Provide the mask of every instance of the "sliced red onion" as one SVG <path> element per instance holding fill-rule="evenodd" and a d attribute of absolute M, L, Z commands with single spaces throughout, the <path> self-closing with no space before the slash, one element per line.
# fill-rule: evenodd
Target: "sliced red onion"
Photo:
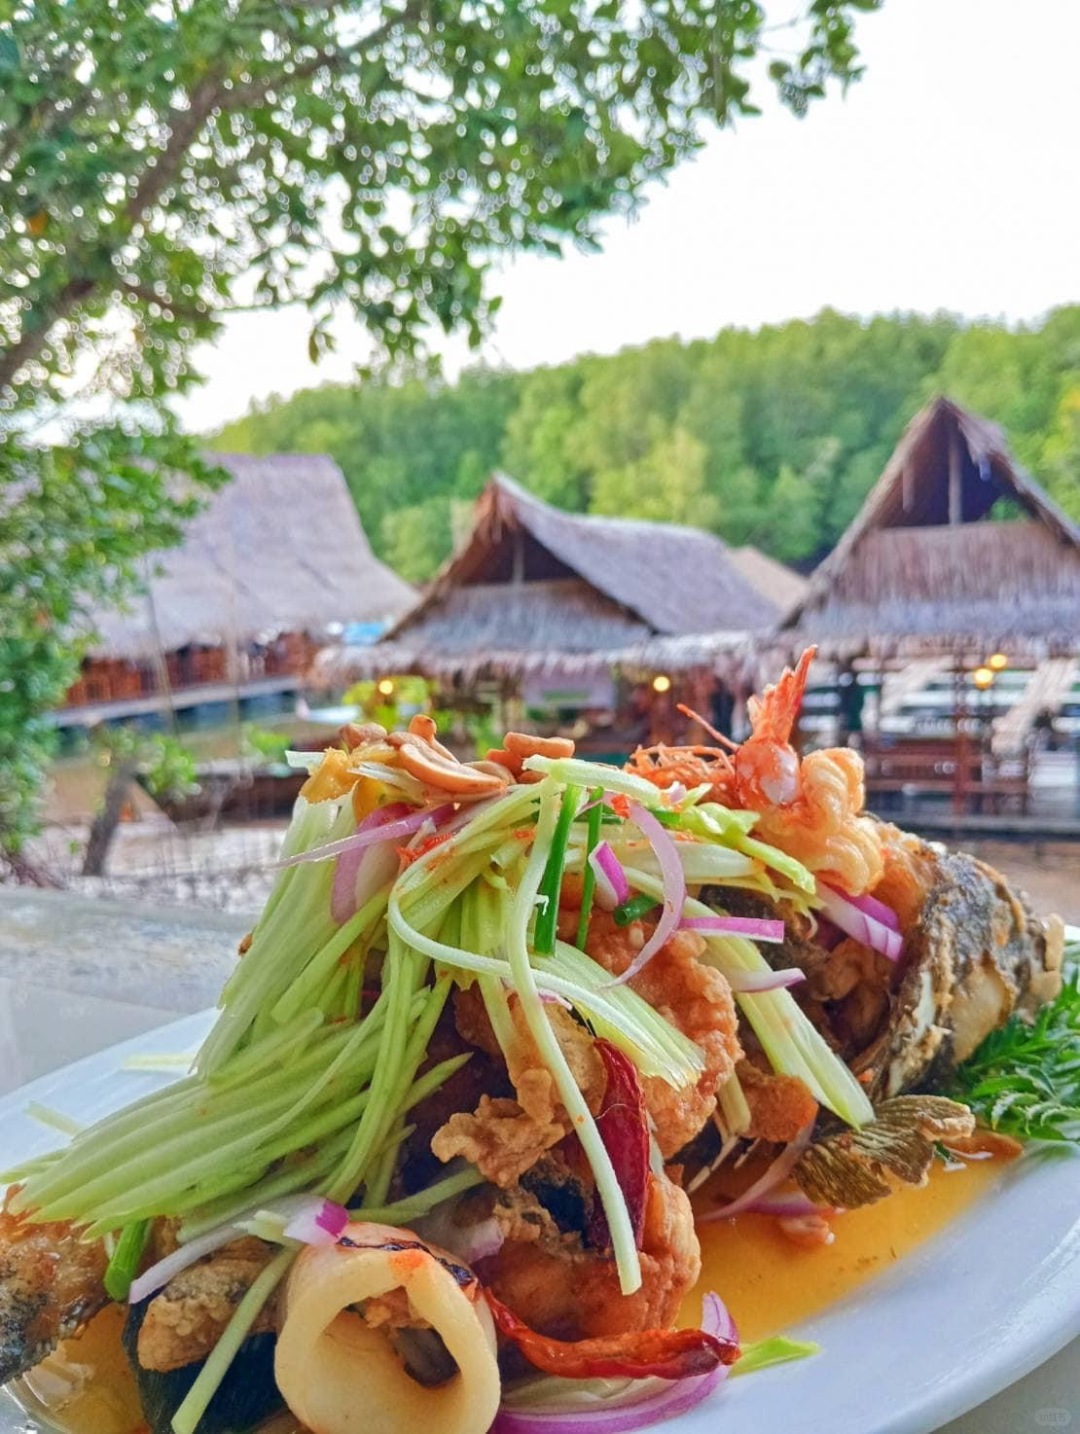
<path fill-rule="evenodd" d="M 609 843 L 602 841 L 590 852 L 588 859 L 595 876 L 594 900 L 602 909 L 610 911 L 630 898 L 630 888 L 623 869 Z"/>
<path fill-rule="evenodd" d="M 903 941 L 899 932 L 863 911 L 848 898 L 819 882 L 818 893 L 824 913 L 833 923 L 859 942 L 895 961 L 902 955 Z"/>
<path fill-rule="evenodd" d="M 681 923 L 683 928 L 715 935 L 736 935 L 767 943 L 782 943 L 785 936 L 785 928 L 783 920 L 759 918 L 742 918 L 716 915 L 709 917 L 687 917 Z"/>
<path fill-rule="evenodd" d="M 805 974 L 800 968 L 785 968 L 781 970 L 773 970 L 757 972 L 741 971 L 733 972 L 727 976 L 728 983 L 732 991 L 741 994 L 756 994 L 791 987 L 805 980 Z"/>
<path fill-rule="evenodd" d="M 335 1243 L 349 1222 L 349 1212 L 341 1205 L 320 1197 L 311 1197 L 291 1217 L 284 1226 L 283 1235 L 288 1239 L 296 1240 L 309 1245 L 325 1245 Z"/>
<path fill-rule="evenodd" d="M 573 1009 L 572 1003 L 568 999 L 557 993 L 545 991 L 541 991 L 539 995 L 542 1004 L 557 1005 L 569 1010 Z"/>
<path fill-rule="evenodd" d="M 684 800 L 687 794 L 687 788 L 682 782 L 674 782 L 666 790 L 666 795 L 669 803 L 673 808 Z"/>
<path fill-rule="evenodd" d="M 660 865 L 663 882 L 663 905 L 661 915 L 653 932 L 631 964 L 611 985 L 624 984 L 640 972 L 658 950 L 662 948 L 678 928 L 682 917 L 686 894 L 685 877 L 676 845 L 660 822 L 644 808 L 635 802 L 629 806 L 630 818 L 652 846 Z"/>
<path fill-rule="evenodd" d="M 354 846 L 340 855 L 337 859 L 331 895 L 331 915 L 340 924 L 349 919 L 379 887 L 392 878 L 398 866 L 398 859 L 393 840 L 383 833 L 380 841 L 368 846 Z M 410 809 L 403 803 L 394 803 L 373 812 L 360 823 L 356 833 L 374 832 L 408 816 Z"/>
<path fill-rule="evenodd" d="M 467 1226 L 458 1225 L 454 1220 L 450 1209 L 443 1207 L 412 1223 L 411 1227 L 423 1240 L 439 1247 L 469 1266 L 475 1262 L 498 1254 L 505 1240 L 505 1233 L 494 1216 Z"/>
<path fill-rule="evenodd" d="M 740 1196 L 719 1209 L 697 1216 L 699 1222 L 708 1222 L 731 1217 L 750 1209 L 764 1196 L 771 1192 L 786 1179 L 809 1144 L 813 1126 L 811 1121 L 783 1150 L 762 1175 Z"/>
<path fill-rule="evenodd" d="M 848 897 L 847 900 L 870 917 L 897 932 L 901 930 L 899 918 L 893 909 L 868 893 L 857 897 Z"/>
<path fill-rule="evenodd" d="M 713 1393 L 724 1381 L 731 1368 L 721 1363 L 707 1373 L 669 1382 L 651 1379 L 631 1382 L 629 1395 L 620 1394 L 609 1400 L 599 1399 L 571 1410 L 533 1406 L 514 1409 L 502 1406 L 490 1434 L 628 1434 L 689 1411 Z M 738 1332 L 729 1313 L 715 1292 L 704 1295 L 701 1329 L 725 1341 L 738 1341 Z"/>
<path fill-rule="evenodd" d="M 270 865 L 271 871 L 310 862 L 326 860 L 357 848 L 362 849 L 376 841 L 397 840 L 410 836 L 429 818 L 437 824 L 455 809 L 448 804 L 437 808 L 421 808 L 413 810 L 408 817 L 376 828 L 364 829 L 365 823 L 349 836 L 293 855 Z"/>
<path fill-rule="evenodd" d="M 178 1274 L 209 1254 L 214 1252 L 240 1237 L 245 1232 L 235 1223 L 229 1223 L 210 1231 L 182 1245 L 154 1264 L 131 1282 L 128 1298 L 131 1304 L 139 1303 L 163 1287 Z"/>

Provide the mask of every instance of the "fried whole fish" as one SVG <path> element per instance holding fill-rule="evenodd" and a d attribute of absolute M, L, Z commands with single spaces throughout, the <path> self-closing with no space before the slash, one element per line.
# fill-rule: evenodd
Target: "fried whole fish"
<path fill-rule="evenodd" d="M 107 1260 L 102 1243 L 81 1241 L 77 1230 L 69 1223 L 31 1224 L 5 1210 L 0 1213 L 0 1385 L 36 1365 L 63 1339 L 75 1335 L 108 1300 L 103 1281 Z"/>
<path fill-rule="evenodd" d="M 971 1056 L 983 1039 L 1015 1013 L 1032 1015 L 1061 991 L 1064 926 L 1059 916 L 1040 919 L 997 870 L 967 854 L 953 853 L 882 823 L 885 874 L 875 894 L 899 913 L 904 940 L 899 985 L 891 997 L 888 1015 L 879 1033 L 853 1064 L 856 1072 L 870 1071 L 869 1093 L 873 1099 L 890 1097 L 907 1090 L 940 1086 L 956 1066 Z"/>
<path fill-rule="evenodd" d="M 102 1241 L 82 1241 L 76 1228 L 67 1223 L 33 1224 L 6 1211 L 0 1213 L 0 1385 L 31 1369 L 49 1354 L 61 1340 L 74 1337 L 109 1300 L 103 1281 L 108 1258 Z M 166 1372 L 202 1361 L 215 1345 L 237 1305 L 269 1260 L 269 1246 L 257 1239 L 243 1237 L 174 1277 L 139 1313 L 138 1366 L 147 1371 Z M 253 1334 L 271 1330 L 275 1311 L 272 1302 L 263 1309 Z M 170 1231 L 158 1229 L 158 1241 L 171 1244 Z"/>
<path fill-rule="evenodd" d="M 831 940 L 787 907 L 782 909 L 786 931 L 784 942 L 761 949 L 774 968 L 800 967 L 808 978 L 791 992 L 831 1044 L 862 1079 L 874 1104 L 905 1092 L 942 1087 L 955 1066 L 967 1059 L 990 1032 L 1003 1024 L 1013 1012 L 1030 1015 L 1059 993 L 1062 976 L 1064 925 L 1056 915 L 1040 920 L 1000 873 L 969 855 L 947 851 L 914 835 L 880 823 L 885 872 L 873 894 L 897 913 L 904 944 L 902 957 L 895 963 L 850 938 Z M 736 915 L 775 916 L 778 911 L 763 897 L 717 886 L 702 894 L 707 903 Z"/>

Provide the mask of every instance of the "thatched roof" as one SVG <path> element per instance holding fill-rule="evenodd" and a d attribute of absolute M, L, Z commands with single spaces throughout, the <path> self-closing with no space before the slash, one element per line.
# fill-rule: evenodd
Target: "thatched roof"
<path fill-rule="evenodd" d="M 747 545 L 729 550 L 729 559 L 746 580 L 759 592 L 777 606 L 782 614 L 790 612 L 806 595 L 809 589 L 809 582 L 807 578 L 754 546 Z"/>
<path fill-rule="evenodd" d="M 475 523 L 466 542 L 437 575 L 421 599 L 375 647 L 325 653 L 317 666 L 315 679 L 335 683 L 392 671 L 415 671 L 444 679 L 471 680 L 480 675 L 515 676 L 552 670 L 585 672 L 614 667 L 648 670 L 711 667 L 746 644 L 748 635 L 769 630 L 781 615 L 781 606 L 742 575 L 724 542 L 709 533 L 676 525 L 568 514 L 546 504 L 499 474 L 478 499 Z"/>
<path fill-rule="evenodd" d="M 1001 429 L 944 399 L 936 399 L 911 422 L 882 475 L 834 551 L 813 574 L 808 593 L 784 625 L 793 645 L 816 640 L 826 656 L 847 657 L 866 652 L 884 657 L 936 650 L 1076 651 L 1080 645 L 1080 531 L 1012 457 Z M 990 511 L 1001 498 L 1012 500 L 1024 516 L 1006 521 L 990 519 Z"/>
<path fill-rule="evenodd" d="M 281 632 L 324 634 L 335 624 L 394 620 L 415 596 L 413 589 L 373 555 L 340 469 L 330 458 L 319 455 L 223 455 L 211 455 L 233 476 L 188 526 L 182 545 L 151 557 L 146 595 L 134 597 L 125 610 L 102 608 L 89 615 L 99 638 L 92 650 L 106 656 L 137 659 L 195 644 L 217 645 L 270 639 Z"/>

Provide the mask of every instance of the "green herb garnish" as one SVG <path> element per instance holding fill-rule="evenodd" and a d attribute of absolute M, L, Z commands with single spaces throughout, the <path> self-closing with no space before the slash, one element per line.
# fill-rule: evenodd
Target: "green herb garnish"
<path fill-rule="evenodd" d="M 991 1128 L 1024 1140 L 1069 1141 L 1080 1143 L 1080 967 L 1067 968 L 1061 991 L 1055 1000 L 1042 1008 L 1032 1023 L 1015 1016 L 985 1039 L 971 1058 L 959 1067 L 954 1082 L 956 1097 L 968 1105 L 979 1120 Z"/>
<path fill-rule="evenodd" d="M 615 908 L 613 915 L 616 924 L 620 926 L 627 926 L 637 920 L 646 916 L 655 909 L 658 903 L 654 897 L 650 895 L 640 894 L 629 899 Z"/>
<path fill-rule="evenodd" d="M 131 1285 L 138 1272 L 140 1263 L 149 1237 L 151 1220 L 143 1219 L 125 1225 L 107 1266 L 103 1281 L 106 1292 L 113 1301 L 125 1301 L 128 1297 Z"/>

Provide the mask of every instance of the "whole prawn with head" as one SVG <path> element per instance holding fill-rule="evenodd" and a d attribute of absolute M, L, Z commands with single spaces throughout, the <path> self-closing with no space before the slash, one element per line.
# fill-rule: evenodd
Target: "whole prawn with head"
<path fill-rule="evenodd" d="M 829 748 L 799 757 L 790 740 L 799 713 L 816 647 L 806 648 L 794 669 L 786 668 L 777 682 L 747 702 L 752 734 L 741 744 L 733 744 L 694 714 L 682 708 L 727 748 L 656 748 L 633 754 L 632 769 L 665 787 L 676 781 L 709 783 L 716 798 L 726 805 L 758 813 L 756 834 L 802 862 L 810 870 L 853 897 L 872 890 L 884 873 L 883 851 L 877 826 L 862 814 L 865 794 L 861 755 L 849 748 Z"/>

